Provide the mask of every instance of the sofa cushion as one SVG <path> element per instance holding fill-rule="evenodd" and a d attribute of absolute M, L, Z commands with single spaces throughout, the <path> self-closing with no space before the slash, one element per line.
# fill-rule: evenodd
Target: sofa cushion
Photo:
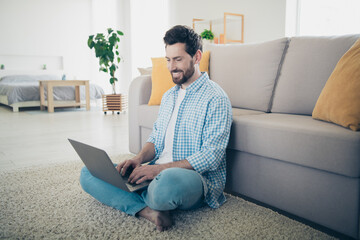
<path fill-rule="evenodd" d="M 233 107 L 240 108 L 244 108 L 263 111 L 269 111 L 269 106 L 279 68 L 288 39 L 284 38 L 278 40 L 254 44 L 235 44 L 223 45 L 213 44 L 209 45 L 210 55 L 210 77 L 222 87 L 229 97 Z"/>
<path fill-rule="evenodd" d="M 360 36 L 360 35 L 348 35 L 337 37 L 297 37 L 291 38 L 283 63 L 279 78 L 276 84 L 271 112 L 300 114 L 311 115 L 317 100 L 326 82 L 340 58 L 344 55 Z"/>
<path fill-rule="evenodd" d="M 160 57 L 162 58 L 152 58 L 152 71 L 151 75 L 152 83 L 151 95 L 149 100 L 148 105 L 159 105 L 161 102 L 162 97 L 165 92 L 169 89 L 175 85 L 172 80 L 171 74 L 170 73 L 167 67 L 167 63 L 165 57 Z"/>
<path fill-rule="evenodd" d="M 254 110 L 245 109 L 237 108 L 232 108 L 232 112 L 233 116 L 251 115 L 265 114 L 265 112 Z"/>
<path fill-rule="evenodd" d="M 207 72 L 209 75 L 209 68 L 210 52 L 208 51 L 204 51 L 202 55 L 201 62 L 200 60 L 199 67 L 201 72 Z"/>
<path fill-rule="evenodd" d="M 336 123 L 345 127 L 347 127 L 355 131 L 360 129 L 360 38 L 342 58 L 341 58 L 322 91 L 312 114 L 313 118 Z"/>
<path fill-rule="evenodd" d="M 355 132 L 336 125 L 331 123 L 323 122 L 312 119 L 311 116 L 283 114 L 272 114 L 234 116 L 233 121 L 230 140 L 228 148 L 242 151 L 257 155 L 289 162 L 300 165 L 332 172 L 352 177 L 360 177 L 360 132 Z"/>
<path fill-rule="evenodd" d="M 138 70 L 141 76 L 142 75 L 151 75 L 152 73 L 152 67 L 149 67 L 145 68 L 138 68 Z"/>

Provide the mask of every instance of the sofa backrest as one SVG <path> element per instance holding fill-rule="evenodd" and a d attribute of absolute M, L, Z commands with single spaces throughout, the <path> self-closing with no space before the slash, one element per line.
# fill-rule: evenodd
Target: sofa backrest
<path fill-rule="evenodd" d="M 270 109 L 270 104 L 273 93 L 275 82 L 278 75 L 282 60 L 284 51 L 288 42 L 288 37 L 276 40 L 262 43 L 250 44 L 236 44 L 220 45 L 214 44 L 207 46 L 211 53 L 210 58 L 210 78 L 221 86 L 228 95 L 234 108 L 243 108 L 257 110 L 268 112 Z"/>
<path fill-rule="evenodd" d="M 338 61 L 355 42 L 360 36 L 360 35 L 345 35 L 347 36 L 327 37 L 295 37 L 291 38 L 284 58 L 279 77 L 276 83 L 272 105 L 271 112 L 280 113 L 286 113 L 311 115 L 317 100 L 327 80 L 331 74 Z"/>

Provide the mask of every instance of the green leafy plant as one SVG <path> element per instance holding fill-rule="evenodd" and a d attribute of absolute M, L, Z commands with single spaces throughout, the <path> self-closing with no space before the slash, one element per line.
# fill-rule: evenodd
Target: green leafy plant
<path fill-rule="evenodd" d="M 203 39 L 212 40 L 214 39 L 214 35 L 211 30 L 209 30 L 205 29 L 201 34 L 201 38 Z"/>
<path fill-rule="evenodd" d="M 88 45 L 90 49 L 94 48 L 96 57 L 99 58 L 99 64 L 100 66 L 99 71 L 105 72 L 110 74 L 110 83 L 113 89 L 113 94 L 116 94 L 115 86 L 115 82 L 119 80 L 115 76 L 116 69 L 118 69 L 118 65 L 121 60 L 120 55 L 118 49 L 118 44 L 120 41 L 120 36 L 124 36 L 123 32 L 119 31 L 120 30 L 115 31 L 108 27 L 106 37 L 102 32 L 95 35 L 90 35 L 88 39 Z"/>

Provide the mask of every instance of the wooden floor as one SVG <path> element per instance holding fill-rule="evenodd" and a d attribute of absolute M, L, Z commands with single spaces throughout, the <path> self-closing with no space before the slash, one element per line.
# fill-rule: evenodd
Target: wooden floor
<path fill-rule="evenodd" d="M 0 105 L 0 171 L 39 165 L 44 165 L 70 161 L 81 161 L 66 138 L 71 138 L 105 150 L 110 157 L 122 153 L 129 153 L 128 146 L 128 113 L 114 114 L 110 112 L 105 116 L 99 107 L 93 106 L 89 112 L 84 109 L 55 109 L 55 113 L 49 113 L 38 109 L 24 110 L 20 109 L 20 112 L 16 113 L 6 106 Z"/>

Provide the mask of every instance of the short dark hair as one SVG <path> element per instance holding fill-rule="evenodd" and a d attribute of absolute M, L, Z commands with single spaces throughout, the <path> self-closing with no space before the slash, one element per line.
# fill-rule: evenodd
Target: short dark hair
<path fill-rule="evenodd" d="M 192 58 L 198 50 L 202 51 L 202 40 L 199 34 L 198 34 L 192 29 L 187 26 L 179 25 L 177 25 L 167 31 L 163 39 L 166 46 L 171 45 L 178 43 L 185 43 L 185 50 Z"/>

